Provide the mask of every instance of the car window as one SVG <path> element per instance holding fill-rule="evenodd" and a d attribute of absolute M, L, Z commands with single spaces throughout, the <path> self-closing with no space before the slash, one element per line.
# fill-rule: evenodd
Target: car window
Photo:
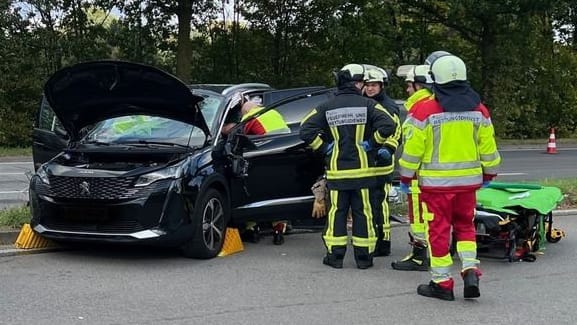
<path fill-rule="evenodd" d="M 38 128 L 49 131 L 54 132 L 57 128 L 63 132 L 63 128 L 60 122 L 56 116 L 54 112 L 48 103 L 44 96 L 41 101 L 41 104 L 38 119 Z"/>
<path fill-rule="evenodd" d="M 98 123 L 88 133 L 83 139 L 83 142 L 96 142 L 114 144 L 118 144 L 130 142 L 141 141 L 172 143 L 183 145 L 187 145 L 190 141 L 190 146 L 201 146 L 204 142 L 205 136 L 202 130 L 189 124 L 165 118 L 145 115 L 133 115 L 108 119 Z"/>
<path fill-rule="evenodd" d="M 212 127 L 216 121 L 216 117 L 217 113 L 222 101 L 221 97 L 212 96 L 208 95 L 203 95 L 204 100 L 200 102 L 199 105 L 200 110 L 208 126 Z"/>
<path fill-rule="evenodd" d="M 284 118 L 287 124 L 299 124 L 304 116 L 314 108 L 326 101 L 333 96 L 332 91 L 327 93 L 319 94 L 317 95 L 303 98 L 280 105 L 276 109 Z"/>

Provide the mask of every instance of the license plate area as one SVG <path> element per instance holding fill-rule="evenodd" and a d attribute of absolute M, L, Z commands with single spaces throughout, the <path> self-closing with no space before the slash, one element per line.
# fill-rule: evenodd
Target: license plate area
<path fill-rule="evenodd" d="M 62 210 L 62 215 L 65 219 L 73 221 L 84 222 L 100 222 L 108 220 L 109 216 L 108 209 L 103 207 L 63 207 Z"/>

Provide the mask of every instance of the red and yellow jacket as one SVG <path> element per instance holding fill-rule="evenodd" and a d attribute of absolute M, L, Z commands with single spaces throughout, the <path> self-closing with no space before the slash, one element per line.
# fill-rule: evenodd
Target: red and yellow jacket
<path fill-rule="evenodd" d="M 446 112 L 435 99 L 417 102 L 411 110 L 403 127 L 405 143 L 403 153 L 399 162 L 401 169 L 401 182 L 408 184 L 417 172 L 421 191 L 465 191 L 478 189 L 484 180 L 491 180 L 497 173 L 497 169 L 501 160 L 494 137 L 494 130 L 488 109 L 482 104 L 471 110 L 455 112 Z"/>

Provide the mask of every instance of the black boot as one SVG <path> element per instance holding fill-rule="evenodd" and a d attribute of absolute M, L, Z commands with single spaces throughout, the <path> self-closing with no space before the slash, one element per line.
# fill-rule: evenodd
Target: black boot
<path fill-rule="evenodd" d="M 260 231 L 258 226 L 253 226 L 255 227 L 245 229 L 241 234 L 241 240 L 245 242 L 258 243 L 260 240 Z"/>
<path fill-rule="evenodd" d="M 332 254 L 327 254 L 323 259 L 323 264 L 330 266 L 334 268 L 339 269 L 343 268 L 343 262 L 344 258 L 343 256 L 339 256 Z"/>
<path fill-rule="evenodd" d="M 476 298 L 480 297 L 479 284 L 479 276 L 476 269 L 467 269 L 462 275 L 464 282 L 464 298 L 467 299 Z"/>
<path fill-rule="evenodd" d="M 418 294 L 427 297 L 431 297 L 449 301 L 455 300 L 453 290 L 451 289 L 444 289 L 438 284 L 432 281 L 428 284 L 423 284 L 418 286 L 417 291 Z"/>
<path fill-rule="evenodd" d="M 389 256 L 391 252 L 391 242 L 387 240 L 383 240 L 381 239 L 377 241 L 374 254 L 375 257 L 380 256 Z"/>
<path fill-rule="evenodd" d="M 357 266 L 357 268 L 362 269 L 367 269 L 373 266 L 373 258 L 371 257 L 367 257 L 369 258 L 359 258 L 356 260 Z"/>
<path fill-rule="evenodd" d="M 412 243 L 413 247 L 412 253 L 400 261 L 396 261 L 391 263 L 392 268 L 396 270 L 411 271 L 427 271 L 429 266 L 429 260 L 427 257 L 427 248 L 421 243 L 416 242 Z"/>
<path fill-rule="evenodd" d="M 276 229 L 273 233 L 273 244 L 276 245 L 282 245 L 284 242 L 284 236 L 282 232 L 277 230 Z"/>

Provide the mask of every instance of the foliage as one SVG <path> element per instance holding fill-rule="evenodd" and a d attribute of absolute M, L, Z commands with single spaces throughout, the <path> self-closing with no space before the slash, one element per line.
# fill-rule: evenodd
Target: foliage
<path fill-rule="evenodd" d="M 24 224 L 30 222 L 30 209 L 26 206 L 21 206 L 17 207 L 0 209 L 0 228 L 18 229 Z"/>
<path fill-rule="evenodd" d="M 432 51 L 442 49 L 455 53 L 466 61 L 471 84 L 482 96 L 491 111 L 499 138 L 542 138 L 547 136 L 550 127 L 555 127 L 559 137 L 572 136 L 577 130 L 577 33 L 577 6 L 574 1 L 520 0 L 495 1 L 491 0 L 360 0 L 348 1 L 326 0 L 224 0 L 218 1 L 168 0 L 3 0 L 0 4 L 0 146 L 28 146 L 31 141 L 30 135 L 43 84 L 50 74 L 64 66 L 88 60 L 115 59 L 146 63 L 174 73 L 185 82 L 214 83 L 264 82 L 276 87 L 316 85 L 332 85 L 332 71 L 348 63 L 356 62 L 380 65 L 392 72 L 401 64 L 419 64 Z M 405 98 L 403 79 L 393 77 L 388 92 L 395 98 Z"/>

